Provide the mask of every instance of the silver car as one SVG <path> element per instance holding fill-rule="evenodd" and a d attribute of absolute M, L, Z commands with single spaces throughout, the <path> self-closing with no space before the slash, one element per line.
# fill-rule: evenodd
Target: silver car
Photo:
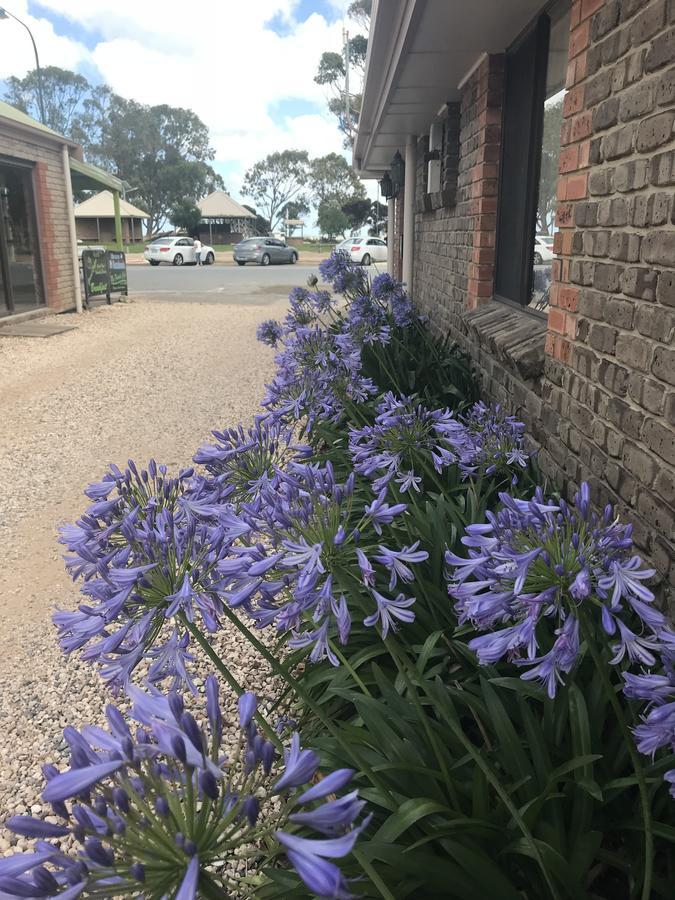
<path fill-rule="evenodd" d="M 295 264 L 298 259 L 298 252 L 296 248 L 287 246 L 282 240 L 269 237 L 257 237 L 243 240 L 234 247 L 233 258 L 238 265 L 242 266 L 249 262 L 253 262 L 265 266 L 276 263 L 282 264 L 286 263 Z"/>

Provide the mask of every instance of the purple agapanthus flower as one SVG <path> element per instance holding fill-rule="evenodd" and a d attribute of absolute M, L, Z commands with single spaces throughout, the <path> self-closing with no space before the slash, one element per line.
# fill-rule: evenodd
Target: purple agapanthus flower
<path fill-rule="evenodd" d="M 253 694 L 243 694 L 239 701 L 239 748 L 232 760 L 222 753 L 223 720 L 215 677 L 207 677 L 205 725 L 199 725 L 178 694 L 132 689 L 130 718 L 139 726 L 133 730 L 118 708 L 108 707 L 108 730 L 87 725 L 80 733 L 69 727 L 64 733 L 71 750 L 71 768 L 61 773 L 53 766 L 45 767 L 46 786 L 44 796 L 62 825 L 23 815 L 10 818 L 6 825 L 12 832 L 35 840 L 35 850 L 0 859 L 0 895 L 4 897 L 58 898 L 68 900 L 81 896 L 107 896 L 106 887 L 116 896 L 170 896 L 186 900 L 195 900 L 199 896 L 231 896 L 239 893 L 240 879 L 251 868 L 237 866 L 249 846 L 275 837 L 307 888 L 321 896 L 352 897 L 347 881 L 335 862 L 349 854 L 369 818 L 358 821 L 364 806 L 355 790 L 342 797 L 334 796 L 351 782 L 354 770 L 340 768 L 317 781 L 320 760 L 317 752 L 302 748 L 296 732 L 281 762 L 273 744 L 259 732 L 254 717 L 258 702 Z M 74 839 L 75 849 L 68 857 L 50 840 Z M 321 893 L 329 882 L 335 887 L 332 894 Z M 283 800 L 282 815 L 275 805 L 275 797 Z"/>
<path fill-rule="evenodd" d="M 384 491 L 370 503 L 371 492 L 352 475 L 343 483 L 336 481 L 331 463 L 325 465 L 293 464 L 261 492 L 259 505 L 266 510 L 267 530 L 262 529 L 263 516 L 255 509 L 261 528 L 258 543 L 237 550 L 237 565 L 227 559 L 221 568 L 224 584 L 230 579 L 222 594 L 232 607 L 242 608 L 262 628 L 270 625 L 281 631 L 290 631 L 290 647 L 308 649 L 311 662 L 326 658 L 335 666 L 340 660 L 334 643 L 347 644 L 354 616 L 365 617 L 369 625 L 374 601 L 376 609 L 399 582 L 409 584 L 415 580 L 414 567 L 428 558 L 427 552 L 419 549 L 419 543 L 393 550 L 386 545 L 389 531 L 407 511 L 406 503 L 388 504 Z M 381 621 L 385 635 L 392 617 L 411 622 L 415 615 L 407 609 L 415 600 L 399 596 L 392 600 L 391 614 L 375 615 L 371 624 Z M 407 610 L 399 616 L 396 610 Z"/>
<path fill-rule="evenodd" d="M 271 347 L 275 348 L 283 336 L 283 327 L 275 320 L 270 319 L 263 322 L 258 326 L 256 334 L 257 340 Z"/>
<path fill-rule="evenodd" d="M 657 751 L 665 749 L 670 753 L 675 753 L 675 637 L 668 631 L 661 647 L 661 657 L 651 671 L 642 670 L 639 674 L 631 672 L 623 672 L 625 695 L 631 699 L 645 701 L 645 706 L 641 722 L 634 730 L 638 751 L 653 758 Z M 675 767 L 664 772 L 664 779 L 668 785 L 671 796 L 675 799 Z"/>
<path fill-rule="evenodd" d="M 236 428 L 212 432 L 217 443 L 203 445 L 194 456 L 194 462 L 204 466 L 211 475 L 218 477 L 234 489 L 228 499 L 240 504 L 254 499 L 268 482 L 278 478 L 277 472 L 294 462 L 299 462 L 309 457 L 312 451 L 310 446 L 295 442 L 291 430 L 280 423 L 274 423 L 257 416 L 253 425 L 246 430 L 240 425 Z"/>
<path fill-rule="evenodd" d="M 374 489 L 379 492 L 394 478 L 402 494 L 411 489 L 417 491 L 425 473 L 442 470 L 458 460 L 456 446 L 463 443 L 465 430 L 448 409 L 429 410 L 413 397 L 397 396 L 389 391 L 379 402 L 374 424 L 359 428 L 351 427 L 349 431 L 349 450 L 357 472 L 374 479 Z"/>
<path fill-rule="evenodd" d="M 190 663 L 188 622 L 213 633 L 219 628 L 222 609 L 219 566 L 231 554 L 234 544 L 252 530 L 250 522 L 235 513 L 228 500 L 235 487 L 222 480 L 197 478 L 190 469 L 174 480 L 151 460 L 147 470 L 139 471 L 131 461 L 125 473 L 113 466 L 100 484 L 84 491 L 95 500 L 76 524 L 63 530 L 61 539 L 70 552 L 65 564 L 75 580 L 81 579 L 81 593 L 88 599 L 76 611 L 58 611 L 54 616 L 62 649 L 67 653 L 82 649 L 83 659 L 99 662 L 105 680 L 116 690 L 125 686 L 142 660 L 150 661 L 149 678 L 155 682 L 172 677 L 175 683 L 194 689 L 187 670 Z"/>
<path fill-rule="evenodd" d="M 600 518 L 591 510 L 589 486 L 583 483 L 571 507 L 564 501 L 546 501 L 539 487 L 531 500 L 520 500 L 501 493 L 502 510 L 487 514 L 487 523 L 469 526 L 462 541 L 468 549 L 467 559 L 448 552 L 445 559 L 450 568 L 449 587 L 461 623 L 471 622 L 481 634 L 468 643 L 483 664 L 490 664 L 506 657 L 524 669 L 523 678 L 541 680 L 552 698 L 564 675 L 571 671 L 579 655 L 579 611 L 581 607 L 612 648 L 614 665 L 624 660 L 649 666 L 654 662 L 657 649 L 668 633 L 664 616 L 653 605 L 654 596 L 644 583 L 655 571 L 642 568 L 639 558 L 632 554 L 631 527 L 619 524 L 608 506 Z"/>
<path fill-rule="evenodd" d="M 459 468 L 465 477 L 480 477 L 501 475 L 509 477 L 513 485 L 518 484 L 520 472 L 527 468 L 530 455 L 525 446 L 525 425 L 513 416 L 508 415 L 500 405 L 490 406 L 478 401 L 465 415 L 457 417 L 464 427 L 462 439 L 456 443 Z"/>

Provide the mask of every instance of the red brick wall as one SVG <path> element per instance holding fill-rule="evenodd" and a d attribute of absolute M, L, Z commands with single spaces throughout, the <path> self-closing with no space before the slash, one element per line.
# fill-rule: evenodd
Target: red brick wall
<path fill-rule="evenodd" d="M 492 300 L 503 70 L 501 56 L 490 56 L 462 89 L 457 192 L 454 204 L 437 208 L 423 196 L 416 213 L 415 298 L 435 330 L 448 335 L 470 353 L 487 397 L 506 405 L 525 421 L 542 469 L 570 496 L 582 480 L 588 481 L 597 506 L 612 502 L 622 517 L 633 522 L 635 543 L 669 584 L 675 584 L 675 152 L 675 0 L 574 0 L 572 5 L 568 71 L 559 168 L 556 251 L 548 321 Z M 424 189 L 425 175 L 420 167 L 417 192 Z"/>
<path fill-rule="evenodd" d="M 39 251 L 44 282 L 44 296 L 47 306 L 57 311 L 73 308 L 75 304 L 72 253 L 66 199 L 66 189 L 62 161 L 61 149 L 58 145 L 43 144 L 26 137 L 23 133 L 8 130 L 0 131 L 0 155 L 34 163 L 33 180 L 37 213 L 37 223 L 40 247 Z"/>
<path fill-rule="evenodd" d="M 569 472 L 574 481 L 590 479 L 598 503 L 612 501 L 634 522 L 636 543 L 675 584 L 674 548 L 675 502 L 675 262 L 675 3 L 657 0 L 575 0 L 572 9 L 572 26 L 560 165 L 556 279 L 549 318 L 548 353 L 564 366 L 551 390 L 550 401 L 562 414 L 557 436 L 576 463 Z"/>

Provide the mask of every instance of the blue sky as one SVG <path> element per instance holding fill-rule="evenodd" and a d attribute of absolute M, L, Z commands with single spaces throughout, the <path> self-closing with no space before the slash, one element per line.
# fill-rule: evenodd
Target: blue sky
<path fill-rule="evenodd" d="M 9 0 L 7 8 L 28 23 L 39 47 L 42 64 L 74 69 L 95 81 L 106 81 L 118 93 L 147 104 L 163 103 L 192 108 L 209 127 L 216 158 L 213 163 L 237 198 L 247 168 L 268 153 L 288 149 L 304 149 L 314 156 L 343 151 L 341 135 L 326 108 L 327 91 L 313 82 L 321 52 L 341 50 L 341 29 L 346 0 L 214 0 L 191 5 L 182 0 L 162 0 L 161 5 L 145 0 Z M 0 30 L 0 79 L 12 74 L 20 76 L 33 66 L 31 47 L 25 32 L 14 23 L 2 23 Z"/>

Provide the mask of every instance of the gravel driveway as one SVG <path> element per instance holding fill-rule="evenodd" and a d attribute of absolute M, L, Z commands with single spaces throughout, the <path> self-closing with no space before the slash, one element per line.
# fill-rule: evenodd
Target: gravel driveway
<path fill-rule="evenodd" d="M 180 303 L 169 300 L 143 300 L 99 308 L 81 317 L 68 316 L 78 329 L 46 339 L 0 338 L 0 599 L 2 615 L 0 631 L 0 820 L 13 813 L 40 812 L 41 764 L 62 761 L 62 727 L 100 719 L 109 695 L 102 689 L 97 670 L 61 655 L 49 617 L 54 606 L 74 606 L 79 596 L 64 571 L 55 530 L 60 523 L 74 520 L 84 507 L 83 486 L 99 478 L 110 461 L 123 465 L 129 457 L 144 463 L 152 456 L 174 469 L 186 464 L 212 428 L 248 421 L 258 408 L 264 385 L 273 369 L 273 352 L 255 342 L 255 328 L 260 319 L 281 315 L 285 303 L 252 300 L 251 304 Z M 234 671 L 263 693 L 270 682 L 257 661 L 251 662 L 236 634 L 222 633 Z M 0 831 L 0 852 L 7 852 L 17 839 Z"/>

